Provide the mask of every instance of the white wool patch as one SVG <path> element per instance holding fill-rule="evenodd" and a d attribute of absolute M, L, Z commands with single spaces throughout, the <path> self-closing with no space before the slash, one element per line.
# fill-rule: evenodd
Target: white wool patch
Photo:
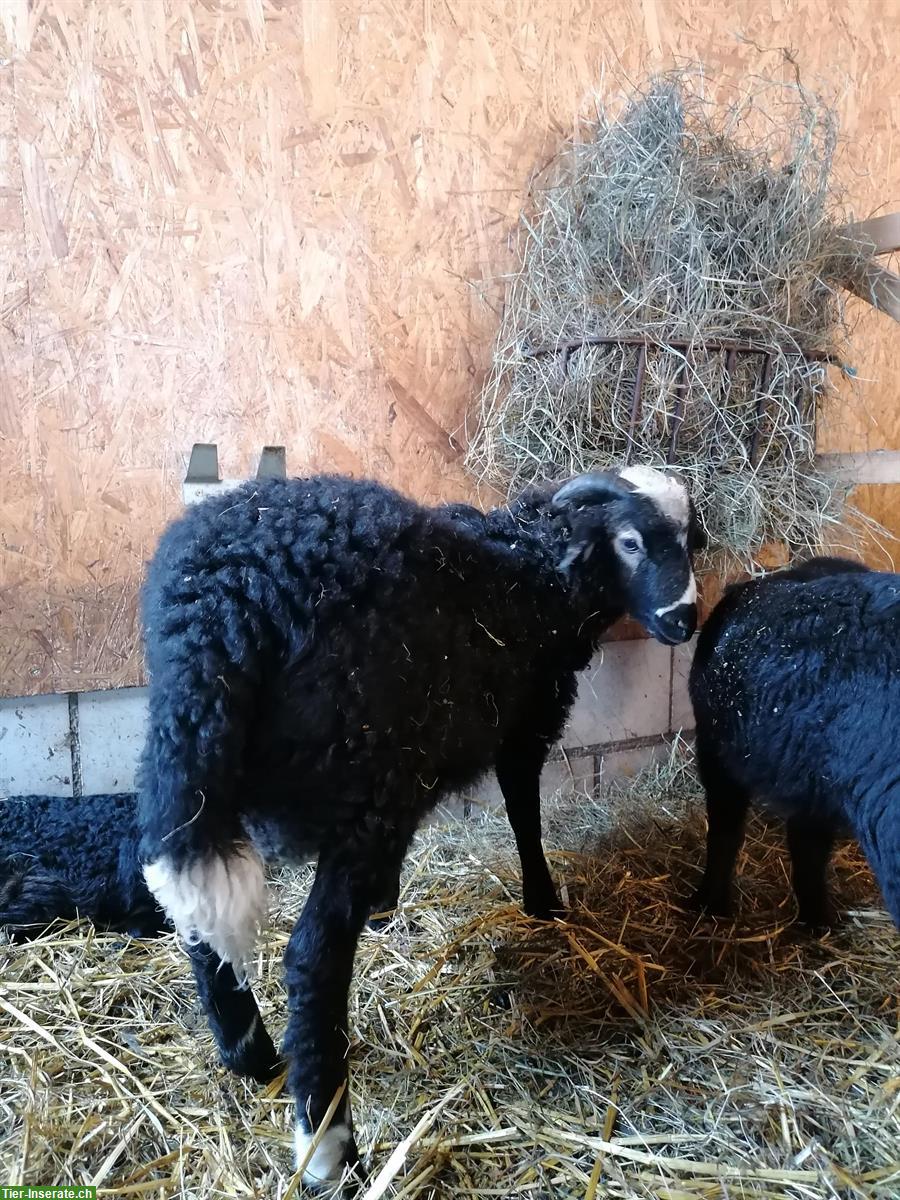
<path fill-rule="evenodd" d="M 344 1121 L 329 1126 L 323 1133 L 318 1144 L 310 1155 L 310 1150 L 314 1137 L 313 1133 L 308 1133 L 297 1124 L 295 1128 L 295 1143 L 296 1165 L 298 1169 L 302 1168 L 302 1177 L 304 1184 L 313 1185 L 325 1183 L 334 1184 L 340 1182 L 347 1160 L 347 1152 L 352 1140 L 351 1129 Z"/>
<path fill-rule="evenodd" d="M 633 485 L 635 489 L 650 499 L 663 514 L 678 525 L 686 528 L 689 522 L 690 512 L 688 492 L 684 485 L 676 478 L 660 470 L 643 465 L 627 466 L 619 473 L 620 477 Z"/>
<path fill-rule="evenodd" d="M 144 866 L 144 876 L 148 887 L 172 921 L 181 937 L 190 944 L 206 943 L 226 962 L 231 964 L 239 980 L 246 981 L 254 971 L 257 942 L 266 917 L 266 885 L 262 861 L 251 846 L 245 844 L 226 857 L 209 855 L 177 870 L 166 855 Z"/>
<path fill-rule="evenodd" d="M 655 610 L 655 616 L 660 617 L 674 610 L 680 606 L 695 603 L 697 598 L 697 588 L 695 576 L 691 572 L 688 584 L 683 594 L 673 603 Z"/>

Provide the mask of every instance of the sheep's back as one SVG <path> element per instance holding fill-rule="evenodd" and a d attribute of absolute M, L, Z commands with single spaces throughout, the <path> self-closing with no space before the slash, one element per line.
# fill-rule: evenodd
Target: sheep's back
<path fill-rule="evenodd" d="M 700 736 L 715 742 L 728 757 L 729 767 L 742 783 L 759 796 L 813 802 L 839 817 L 873 789 L 881 789 L 894 778 L 893 760 L 900 715 L 900 577 L 872 572 L 798 582 L 776 577 L 746 585 L 725 597 L 701 634 L 691 675 L 691 692 Z"/>
<path fill-rule="evenodd" d="M 307 808 L 326 812 L 364 779 L 438 794 L 490 767 L 500 737 L 535 700 L 535 679 L 547 674 L 548 688 L 567 665 L 560 647 L 570 619 L 566 589 L 541 541 L 540 522 L 522 531 L 500 509 L 486 515 L 466 506 L 425 509 L 381 485 L 328 478 L 249 484 L 190 510 L 167 530 L 148 573 L 144 609 L 153 719 L 172 726 L 216 703 L 248 725 L 245 764 L 259 805 L 291 803 L 289 781 L 297 781 Z"/>

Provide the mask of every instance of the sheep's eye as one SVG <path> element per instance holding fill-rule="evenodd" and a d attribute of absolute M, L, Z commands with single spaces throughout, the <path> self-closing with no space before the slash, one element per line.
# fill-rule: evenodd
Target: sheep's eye
<path fill-rule="evenodd" d="M 621 539 L 620 543 L 624 551 L 628 553 L 636 553 L 640 550 L 640 546 L 637 540 L 631 537 L 626 537 Z"/>

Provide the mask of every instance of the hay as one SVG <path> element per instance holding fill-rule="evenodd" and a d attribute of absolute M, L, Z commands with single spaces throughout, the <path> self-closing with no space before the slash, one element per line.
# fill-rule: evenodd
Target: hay
<path fill-rule="evenodd" d="M 758 83 L 725 107 L 705 98 L 702 78 L 679 72 L 662 77 L 629 99 L 620 115 L 600 102 L 586 139 L 568 144 L 532 184 L 530 209 L 520 220 L 517 272 L 509 279 L 505 309 L 467 460 L 475 474 L 511 491 L 542 477 L 573 473 L 634 460 L 677 464 L 689 477 L 712 540 L 744 561 L 773 538 L 795 551 L 816 549 L 824 527 L 839 522 L 847 489 L 815 468 L 816 408 L 827 386 L 826 365 L 842 355 L 847 331 L 842 282 L 861 279 L 870 254 L 840 234 L 843 215 L 831 174 L 838 134 L 833 111 L 799 87 Z"/>
<path fill-rule="evenodd" d="M 528 922 L 517 908 L 518 870 L 509 828 L 496 811 L 427 828 L 420 834 L 404 875 L 402 912 L 385 932 L 362 939 L 352 1006 L 354 1103 L 360 1139 L 386 1196 L 536 1198 L 787 1198 L 895 1196 L 900 1188 L 900 1056 L 896 970 L 900 944 L 856 849 L 839 852 L 838 904 L 849 909 L 845 929 L 816 942 L 794 929 L 780 834 L 754 824 L 743 869 L 741 914 L 733 928 L 699 923 L 680 906 L 701 861 L 702 809 L 688 759 L 680 751 L 672 761 L 594 799 L 569 792 L 547 803 L 547 845 L 571 909 L 571 922 L 549 928 Z M 28 946 L 0 948 L 0 1182 L 96 1183 L 104 1196 L 292 1196 L 302 1192 L 290 1170 L 290 1104 L 280 1081 L 265 1092 L 222 1072 L 198 1011 L 187 962 L 171 940 L 142 944 L 94 934 L 87 925 L 67 925 Z M 273 1032 L 282 1030 L 285 1016 L 278 958 L 310 875 L 277 883 L 275 929 L 264 956 L 259 1005 Z"/>
<path fill-rule="evenodd" d="M 518 868 L 506 820 L 496 811 L 427 828 L 418 837 L 405 873 L 402 911 L 385 932 L 363 937 L 352 1004 L 352 1083 L 359 1139 L 387 1196 L 433 1198 L 732 1198 L 890 1197 L 900 1192 L 900 1062 L 896 970 L 899 941 L 855 848 L 838 852 L 837 899 L 848 913 L 845 928 L 819 942 L 795 929 L 779 833 L 754 824 L 741 877 L 741 913 L 733 928 L 699 923 L 679 903 L 698 873 L 703 817 L 690 764 L 680 757 L 640 777 L 629 790 L 607 789 L 596 799 L 565 793 L 547 803 L 547 845 L 573 915 L 567 924 L 541 928 L 520 914 Z M 290 1169 L 291 1105 L 279 1082 L 267 1092 L 228 1077 L 219 1067 L 196 1005 L 186 960 L 170 939 L 140 944 L 94 934 L 88 926 L 64 926 L 32 944 L 0 951 L 0 1182 L 95 1183 L 109 1196 L 294 1196 L 299 1191 Z M 309 874 L 277 884 L 275 929 L 264 955 L 259 1001 L 273 1034 L 284 1028 L 285 1006 L 278 959 Z"/>

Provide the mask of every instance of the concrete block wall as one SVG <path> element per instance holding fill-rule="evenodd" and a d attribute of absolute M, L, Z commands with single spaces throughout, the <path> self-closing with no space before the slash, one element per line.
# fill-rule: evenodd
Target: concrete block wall
<path fill-rule="evenodd" d="M 580 679 L 578 695 L 562 744 L 547 764 L 543 783 L 546 791 L 571 783 L 590 790 L 601 772 L 607 775 L 631 774 L 658 752 L 668 734 L 693 726 L 685 681 L 692 648 L 683 646 L 673 651 L 652 640 L 607 643 Z M 146 723 L 146 689 L 132 688 L 100 692 L 0 700 L 0 796 L 37 793 L 77 797 L 86 793 L 132 791 Z M 486 805 L 500 799 L 492 782 L 470 799 Z"/>

